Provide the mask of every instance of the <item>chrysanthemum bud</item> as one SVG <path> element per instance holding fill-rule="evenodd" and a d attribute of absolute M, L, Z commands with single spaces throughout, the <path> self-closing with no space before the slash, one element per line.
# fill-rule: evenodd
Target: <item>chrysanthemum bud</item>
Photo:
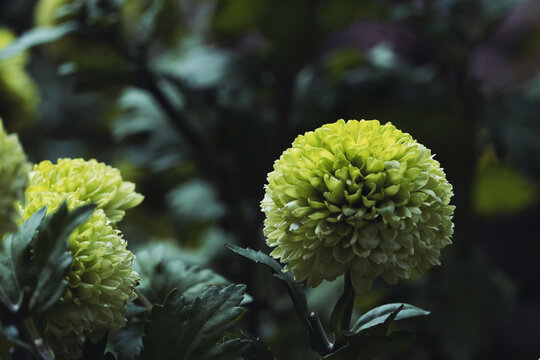
<path fill-rule="evenodd" d="M 15 203 L 24 199 L 24 191 L 31 166 L 27 163 L 25 154 L 20 144 L 17 136 L 13 134 L 9 135 L 4 130 L 2 121 L 0 119 L 0 235 L 9 232 L 16 230 L 16 219 L 19 215 L 16 208 Z"/>
<path fill-rule="evenodd" d="M 73 260 L 67 275 L 68 286 L 60 301 L 46 314 L 46 333 L 48 342 L 54 351 L 57 359 L 76 359 L 82 355 L 82 346 L 85 340 L 98 341 L 105 333 L 117 330 L 125 324 L 124 318 L 127 302 L 135 298 L 134 288 L 139 283 L 139 275 L 132 270 L 133 254 L 126 248 L 127 244 L 120 232 L 113 227 L 122 217 L 125 209 L 135 206 L 142 200 L 142 196 L 134 192 L 134 184 L 122 181 L 118 170 L 92 160 L 86 161 L 79 159 L 61 159 L 56 166 L 47 161 L 37 164 L 30 176 L 30 181 L 26 191 L 26 204 L 20 207 L 24 220 L 46 205 L 49 213 L 56 211 L 63 201 L 67 201 L 69 209 L 91 202 L 96 203 L 98 207 L 89 219 L 77 228 L 69 239 L 69 245 Z M 113 216 L 114 221 L 107 217 L 108 213 Z"/>
<path fill-rule="evenodd" d="M 119 170 L 93 159 L 86 161 L 82 159 L 58 159 L 57 164 L 53 164 L 49 161 L 43 161 L 36 165 L 31 175 L 27 193 L 46 191 L 58 193 L 74 193 L 77 199 L 85 203 L 92 202 L 105 211 L 108 219 L 113 223 L 117 223 L 123 218 L 126 209 L 136 206 L 143 200 L 143 196 L 135 192 L 135 183 L 123 181 Z"/>
<path fill-rule="evenodd" d="M 380 274 L 388 284 L 395 284 L 399 277 L 408 278 L 412 269 L 423 271 L 439 263 L 440 250 L 451 242 L 454 206 L 449 205 L 453 190 L 443 171 L 428 149 L 389 123 L 382 125 L 377 121 L 339 120 L 298 137 L 274 164 L 274 171 L 268 174 L 266 193 L 261 205 L 266 216 L 264 231 L 268 245 L 274 248 L 271 255 L 285 263 L 299 281 L 307 281 L 307 285 L 315 287 L 323 280 L 332 280 L 350 270 L 354 290 L 358 293 L 365 293 Z"/>

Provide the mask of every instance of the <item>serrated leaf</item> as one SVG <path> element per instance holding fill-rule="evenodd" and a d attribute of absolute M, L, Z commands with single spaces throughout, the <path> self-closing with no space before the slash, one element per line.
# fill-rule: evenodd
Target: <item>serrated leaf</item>
<path fill-rule="evenodd" d="M 23 34 L 15 41 L 0 51 L 0 59 L 9 59 L 30 48 L 35 46 L 44 44 L 55 41 L 78 29 L 78 24 L 75 22 L 67 22 L 55 27 L 39 27 L 31 29 Z"/>
<path fill-rule="evenodd" d="M 203 269 L 197 266 L 189 266 L 175 256 L 179 250 L 171 245 L 160 244 L 158 245 L 153 244 L 148 247 L 136 253 L 136 258 L 133 265 L 134 270 L 138 272 L 142 279 L 138 290 L 143 293 L 151 303 L 162 304 L 170 291 L 176 288 L 180 294 L 187 302 L 191 302 L 198 296 L 202 295 L 206 290 L 212 286 L 224 287 L 230 284 L 228 280 L 208 269 Z"/>
<path fill-rule="evenodd" d="M 144 349 L 142 354 L 143 359 L 178 360 L 214 360 L 237 359 L 249 349 L 249 341 L 236 339 L 221 341 L 227 332 L 233 325 L 233 321 L 244 311 L 239 305 L 244 297 L 245 285 L 231 285 L 221 290 L 216 287 L 211 287 L 201 297 L 197 297 L 192 303 L 188 304 L 177 290 L 172 291 L 167 298 L 163 306 L 159 305 L 154 306 L 152 310 L 151 321 L 145 328 L 145 335 L 143 339 Z"/>
<path fill-rule="evenodd" d="M 383 305 L 371 310 L 359 318 L 351 328 L 351 333 L 357 333 L 375 326 L 384 323 L 387 317 L 403 305 L 403 309 L 396 315 L 395 320 L 400 320 L 420 316 L 429 315 L 430 312 L 409 304 L 401 303 L 393 303 L 389 304 Z"/>
<path fill-rule="evenodd" d="M 286 286 L 288 292 L 293 302 L 296 311 L 302 323 L 309 329 L 311 329 L 308 319 L 307 302 L 304 290 L 299 283 L 294 280 L 294 278 L 290 272 L 284 272 L 282 266 L 274 259 L 260 251 L 256 251 L 248 248 L 243 248 L 230 244 L 225 244 L 226 248 L 257 263 L 261 263 L 267 266 L 273 272 L 273 276 L 283 282 Z"/>
<path fill-rule="evenodd" d="M 84 205 L 68 212 L 67 204 L 63 203 L 55 213 L 45 219 L 39 228 L 36 238 L 32 243 L 34 250 L 34 257 L 31 261 L 38 270 L 33 296 L 30 303 L 32 310 L 38 314 L 45 311 L 57 302 L 60 297 L 64 292 L 67 285 L 65 276 L 72 262 L 72 255 L 69 251 L 68 239 L 72 232 L 81 224 L 89 218 L 95 209 L 95 205 Z"/>
<path fill-rule="evenodd" d="M 25 271 L 25 267 L 21 263 L 21 257 L 26 253 L 35 234 L 37 229 L 44 219 L 46 212 L 45 207 L 36 212 L 25 222 L 20 226 L 16 233 L 9 234 L 4 240 L 2 248 L 0 252 L 0 287 L 4 294 L 8 297 L 12 304 L 18 303 L 21 287 L 21 274 Z"/>

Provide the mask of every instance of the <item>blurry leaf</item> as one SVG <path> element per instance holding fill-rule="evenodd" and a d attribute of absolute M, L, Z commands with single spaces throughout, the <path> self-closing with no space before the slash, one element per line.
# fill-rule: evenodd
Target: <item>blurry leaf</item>
<path fill-rule="evenodd" d="M 10 357 L 9 350 L 12 346 L 12 342 L 11 344 L 3 333 L 4 330 L 2 325 L 0 322 L 0 359 L 9 359 Z"/>
<path fill-rule="evenodd" d="M 512 9 L 516 7 L 525 2 L 525 0 L 499 0 L 495 1 L 489 0 L 481 0 L 483 11 L 483 16 L 490 20 L 496 20 L 501 18 L 507 16 Z"/>
<path fill-rule="evenodd" d="M 166 0 L 156 0 L 151 2 L 149 7 L 144 13 L 141 18 L 141 24 L 143 28 L 143 33 L 146 39 L 151 38 L 155 30 L 157 17 L 164 6 Z"/>
<path fill-rule="evenodd" d="M 220 290 L 215 287 L 208 289 L 202 296 L 195 299 L 191 304 L 187 304 L 176 290 L 169 294 L 163 306 L 155 305 L 152 310 L 151 322 L 145 328 L 143 359 L 148 360 L 152 359 L 169 360 L 183 359 L 188 360 L 220 360 L 237 359 L 249 350 L 249 341 L 239 339 L 223 340 L 224 336 L 233 325 L 233 321 L 244 311 L 239 305 L 244 296 L 245 285 L 232 285 Z"/>
<path fill-rule="evenodd" d="M 168 194 L 168 204 L 172 211 L 177 214 L 179 219 L 185 219 L 186 222 L 193 221 L 202 221 L 204 222 L 217 220 L 225 214 L 225 207 L 219 202 L 217 194 L 212 185 L 205 180 L 195 179 L 178 186 Z"/>
<path fill-rule="evenodd" d="M 226 83 L 232 63 L 233 57 L 233 53 L 220 49 L 205 45 L 199 39 L 193 38 L 185 41 L 176 49 L 171 50 L 156 60 L 155 67 L 161 71 L 178 77 L 185 80 L 191 86 L 195 88 L 207 88 Z"/>
<path fill-rule="evenodd" d="M 119 140 L 124 140 L 128 142 L 132 138 L 136 139 L 135 144 L 127 147 L 129 156 L 138 166 L 147 166 L 156 171 L 162 171 L 175 166 L 182 161 L 184 157 L 183 144 L 182 140 L 167 121 L 164 115 L 151 96 L 144 91 L 134 88 L 126 88 L 118 100 L 118 105 L 122 114 L 116 118 L 113 124 L 113 135 Z"/>
<path fill-rule="evenodd" d="M 256 26 L 258 18 L 262 11 L 264 11 L 264 2 L 247 0 L 224 0 L 219 3 L 218 11 L 213 18 L 213 27 L 217 34 L 223 36 L 237 36 Z"/>
<path fill-rule="evenodd" d="M 502 215 L 516 213 L 523 210 L 535 204 L 538 200 L 538 188 L 526 178 L 515 168 L 509 164 L 500 164 L 494 163 L 478 169 L 474 183 L 474 208 L 477 213 L 483 215 Z"/>
<path fill-rule="evenodd" d="M 178 255 L 179 250 L 171 245 L 157 244 L 153 244 L 137 253 L 133 266 L 134 270 L 138 272 L 141 277 L 141 283 L 138 289 L 153 303 L 161 304 L 172 289 L 177 289 L 179 293 L 188 304 L 212 286 L 218 286 L 223 287 L 231 284 L 225 278 L 207 269 L 202 269 L 197 266 L 188 266 L 182 260 L 178 259 Z"/>
<path fill-rule="evenodd" d="M 142 340 L 144 333 L 144 328 L 141 326 L 137 327 L 128 327 L 121 329 L 115 337 L 115 348 L 114 348 L 117 353 L 118 360 L 134 360 L 141 352 L 143 348 L 143 344 Z"/>
<path fill-rule="evenodd" d="M 35 46 L 44 44 L 55 41 L 72 32 L 76 31 L 78 28 L 77 22 L 67 22 L 55 27 L 39 27 L 29 30 L 23 34 L 15 41 L 0 51 L 0 59 L 6 59 L 11 58 L 28 49 Z"/>
<path fill-rule="evenodd" d="M 374 66 L 385 69 L 390 69 L 396 66 L 398 60 L 395 55 L 390 44 L 383 42 L 381 42 L 369 50 L 368 54 L 368 58 Z"/>
<path fill-rule="evenodd" d="M 10 325 L 3 327 L 0 324 L 0 337 L 2 337 L 9 342 L 16 345 L 21 348 L 25 350 L 29 353 L 34 353 L 30 345 L 22 340 L 20 336 L 19 331 L 16 326 Z M 0 342 L 1 344 L 1 339 Z"/>
<path fill-rule="evenodd" d="M 274 276 L 285 284 L 288 292 L 293 302 L 296 311 L 302 323 L 309 329 L 311 329 L 308 318 L 307 305 L 307 301 L 305 295 L 304 290 L 299 283 L 295 281 L 290 271 L 284 273 L 282 266 L 274 259 L 260 251 L 256 251 L 249 248 L 242 248 L 232 244 L 225 244 L 226 248 L 257 263 L 261 263 L 267 266 L 273 272 Z"/>

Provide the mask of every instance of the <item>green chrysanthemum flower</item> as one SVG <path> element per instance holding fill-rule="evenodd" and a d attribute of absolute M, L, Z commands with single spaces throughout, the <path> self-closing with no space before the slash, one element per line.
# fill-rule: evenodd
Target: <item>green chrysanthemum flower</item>
<path fill-rule="evenodd" d="M 30 164 L 27 163 L 25 154 L 20 144 L 17 136 L 13 134 L 9 135 L 4 130 L 2 121 L 0 119 L 0 235 L 17 229 L 16 220 L 19 215 L 15 205 L 16 201 L 23 201 L 24 197 L 24 191 L 27 181 L 28 174 L 31 168 Z"/>
<path fill-rule="evenodd" d="M 285 263 L 299 281 L 307 281 L 307 285 L 315 287 L 324 279 L 331 280 L 349 271 L 355 292 L 362 293 L 367 292 L 379 274 L 390 284 L 395 284 L 399 277 L 408 278 L 412 270 L 424 271 L 433 265 L 439 265 L 440 250 L 451 242 L 454 206 L 449 205 L 453 190 L 443 171 L 428 149 L 389 123 L 382 125 L 377 121 L 339 120 L 298 137 L 274 164 L 274 170 L 268 176 L 268 183 L 261 206 L 266 215 L 264 232 L 268 245 L 274 248 L 271 255 Z"/>
<path fill-rule="evenodd" d="M 135 183 L 123 181 L 119 170 L 93 159 L 86 161 L 82 159 L 58 159 L 57 164 L 53 164 L 49 161 L 43 161 L 35 167 L 31 175 L 27 193 L 46 191 L 58 193 L 74 193 L 77 199 L 85 203 L 92 202 L 104 210 L 107 217 L 112 223 L 118 223 L 123 217 L 126 210 L 139 204 L 143 199 L 142 195 L 135 192 Z"/>
<path fill-rule="evenodd" d="M 67 275 L 68 287 L 61 299 L 47 314 L 47 339 L 54 351 L 57 359 L 75 359 L 81 357 L 83 344 L 86 338 L 97 342 L 105 333 L 116 330 L 123 326 L 127 302 L 135 298 L 134 288 L 139 283 L 139 275 L 132 270 L 133 254 L 126 248 L 127 244 L 118 230 L 113 227 L 122 217 L 125 209 L 137 205 L 142 200 L 142 196 L 134 192 L 134 184 L 123 182 L 118 171 L 94 160 L 86 161 L 79 159 L 61 159 L 56 166 L 46 161 L 35 166 L 34 170 L 30 175 L 30 181 L 26 191 L 26 204 L 19 206 L 24 219 L 28 218 L 34 213 L 46 205 L 49 213 L 56 211 L 62 202 L 67 201 L 69 210 L 92 201 L 97 207 L 90 219 L 77 228 L 69 239 L 70 252 L 73 256 L 73 261 Z M 114 221 L 107 217 L 108 213 L 114 217 Z"/>

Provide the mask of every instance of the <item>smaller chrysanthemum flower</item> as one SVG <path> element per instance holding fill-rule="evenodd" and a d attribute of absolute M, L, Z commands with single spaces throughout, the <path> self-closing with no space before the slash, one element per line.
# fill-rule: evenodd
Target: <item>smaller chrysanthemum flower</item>
<path fill-rule="evenodd" d="M 137 205 L 143 200 L 143 196 L 135 191 L 135 183 L 123 181 L 119 170 L 93 159 L 86 161 L 82 159 L 58 159 L 57 164 L 53 164 L 49 161 L 43 161 L 35 166 L 30 178 L 27 193 L 47 191 L 58 193 L 72 193 L 78 199 L 84 203 L 92 202 L 105 211 L 107 217 L 111 223 L 117 223 L 123 218 L 126 210 Z"/>
<path fill-rule="evenodd" d="M 0 119 L 0 234 L 13 231 L 17 229 L 16 220 L 19 215 L 16 206 L 16 201 L 23 201 L 24 197 L 24 190 L 27 182 L 28 174 L 31 168 L 30 164 L 26 160 L 26 156 L 20 144 L 17 136 L 13 134 L 9 135 L 4 130 L 2 121 Z"/>
<path fill-rule="evenodd" d="M 127 244 L 120 232 L 111 227 L 103 209 L 96 209 L 90 218 L 73 232 L 69 239 L 69 249 L 73 256 L 73 260 L 67 275 L 68 287 L 58 303 L 46 313 L 46 334 L 48 342 L 55 353 L 56 359 L 78 359 L 82 354 L 82 345 L 87 338 L 96 343 L 108 332 L 113 332 L 125 325 L 125 314 L 127 302 L 133 300 L 136 296 L 134 290 L 139 281 L 139 275 L 132 270 L 133 254 L 126 248 Z M 56 211 L 63 201 L 67 201 L 69 210 L 83 204 L 74 193 L 42 192 L 29 192 L 26 204 L 22 211 L 24 220 L 46 205 L 49 214 Z"/>
<path fill-rule="evenodd" d="M 389 123 L 382 125 L 377 121 L 339 120 L 298 137 L 274 164 L 274 171 L 268 174 L 268 182 L 261 206 L 266 215 L 264 231 L 268 245 L 274 248 L 271 255 L 285 263 L 299 281 L 306 281 L 309 286 L 316 286 L 323 280 L 332 280 L 349 271 L 354 289 L 358 294 L 368 291 L 375 279 L 380 275 L 388 284 L 395 284 L 399 278 L 408 278 L 412 270 L 424 271 L 439 263 L 440 250 L 450 243 L 453 232 L 452 219 L 454 208 L 450 203 L 452 188 L 438 162 L 434 160 L 429 149 L 418 143 L 408 134 L 402 132 Z"/>

